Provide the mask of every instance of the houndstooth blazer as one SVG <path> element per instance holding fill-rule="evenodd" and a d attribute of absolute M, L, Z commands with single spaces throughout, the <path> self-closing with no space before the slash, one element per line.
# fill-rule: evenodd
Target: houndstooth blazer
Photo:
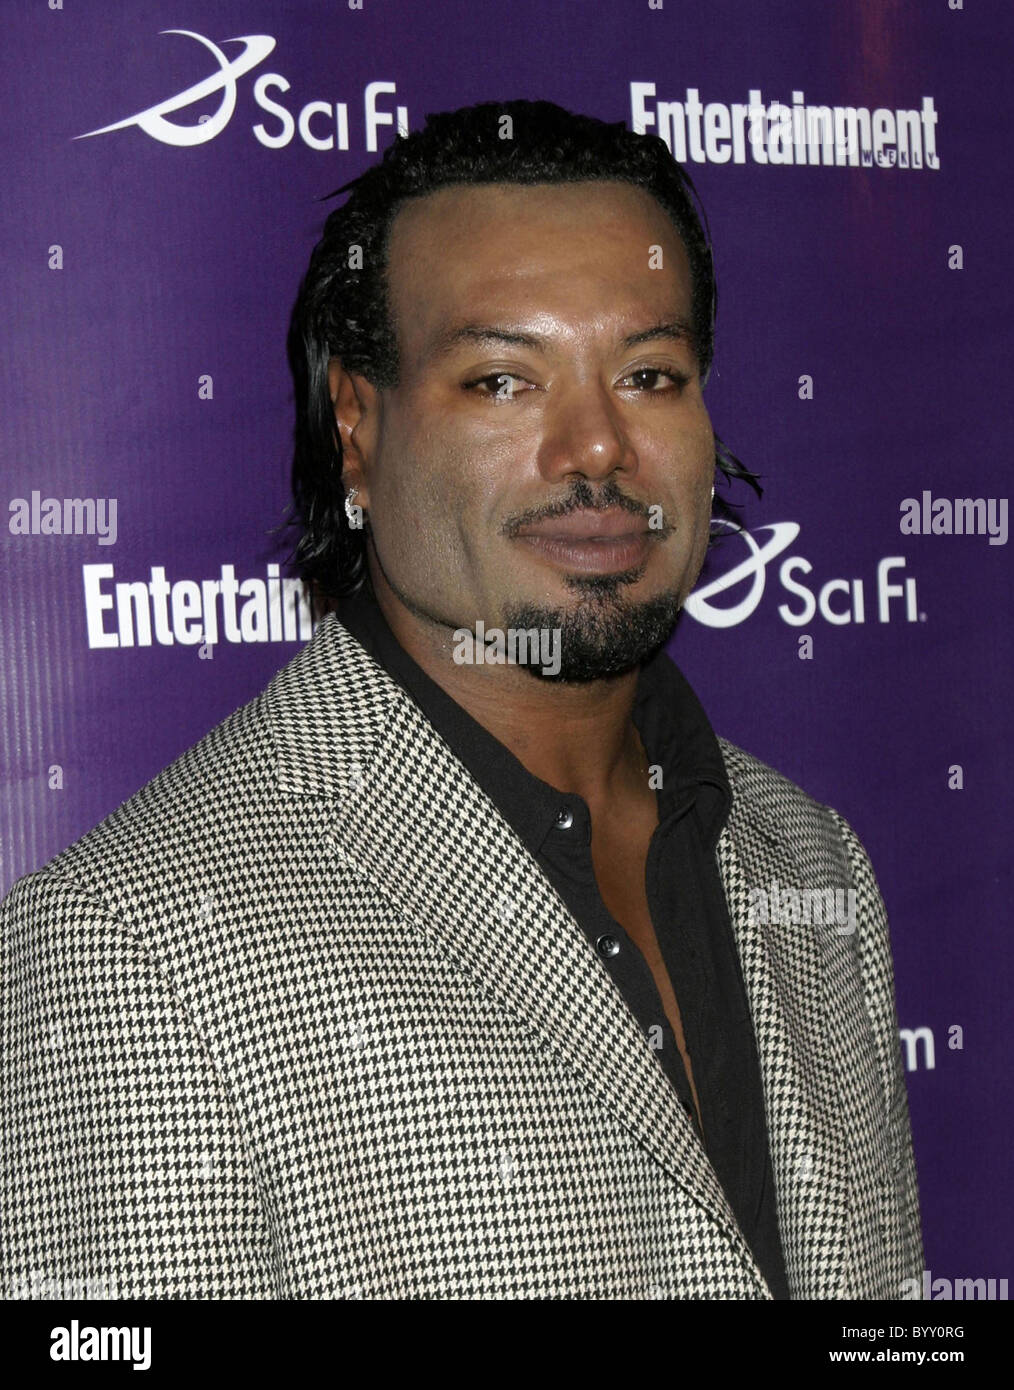
<path fill-rule="evenodd" d="M 644 1035 L 588 941 L 517 837 L 411 700 L 331 614 L 272 683 L 46 867 L 18 881 L 3 903 L 2 1297 L 71 1297 L 230 1299 L 772 1298 L 690 1123 Z M 867 856 L 843 818 L 746 753 L 721 740 L 734 806 L 717 849 L 756 1034 L 786 1266 L 794 1299 L 899 1299 L 903 1279 L 923 1277 L 918 1201 L 885 912 Z M 778 884 L 856 889 L 857 930 L 752 922 L 750 888 Z"/>

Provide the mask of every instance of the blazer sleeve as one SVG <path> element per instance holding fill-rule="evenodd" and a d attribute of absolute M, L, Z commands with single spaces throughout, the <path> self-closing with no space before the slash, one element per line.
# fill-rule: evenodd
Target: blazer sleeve
<path fill-rule="evenodd" d="M 831 810 L 844 842 L 857 899 L 857 919 L 860 924 L 857 942 L 867 1008 L 871 1021 L 883 1083 L 892 1163 L 897 1240 L 898 1298 L 922 1297 L 924 1256 L 917 1177 L 897 1015 L 893 962 L 886 909 L 870 860 L 852 826 L 838 813 Z"/>
<path fill-rule="evenodd" d="M 69 878 L 45 869 L 18 881 L 0 907 L 0 1046 L 0 1298 L 212 1299 L 277 1297 L 268 1223 L 229 1095 L 182 1004 L 137 937 Z"/>

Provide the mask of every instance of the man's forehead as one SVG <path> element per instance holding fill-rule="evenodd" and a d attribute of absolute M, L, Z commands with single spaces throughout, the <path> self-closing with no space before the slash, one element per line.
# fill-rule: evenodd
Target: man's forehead
<path fill-rule="evenodd" d="M 608 241 L 629 242 L 631 249 L 644 247 L 646 238 L 652 242 L 665 241 L 683 248 L 679 234 L 666 210 L 645 189 L 620 181 L 603 180 L 527 185 L 501 184 L 453 185 L 407 201 L 394 215 L 388 242 L 388 269 L 411 273 L 411 262 L 421 256 L 451 272 L 475 261 L 510 262 L 512 248 L 525 241 L 564 255 L 576 243 L 586 246 Z"/>
<path fill-rule="evenodd" d="M 402 344 L 417 361 L 468 337 L 456 332 L 461 325 L 519 322 L 584 326 L 619 338 L 661 323 L 687 322 L 690 315 L 690 268 L 679 234 L 665 210 L 644 190 L 622 182 L 587 182 L 566 184 L 454 186 L 412 201 L 396 216 L 389 245 L 388 288 Z"/>

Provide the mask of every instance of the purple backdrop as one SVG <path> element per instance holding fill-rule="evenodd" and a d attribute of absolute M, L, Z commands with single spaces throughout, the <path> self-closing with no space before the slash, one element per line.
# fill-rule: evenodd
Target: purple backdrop
<path fill-rule="evenodd" d="M 315 202 L 375 159 L 403 122 L 474 101 L 530 96 L 665 134 L 692 172 L 711 222 L 720 288 L 716 363 L 706 396 L 716 429 L 767 485 L 742 514 L 753 535 L 732 535 L 714 552 L 672 648 L 720 732 L 777 767 L 851 820 L 870 852 L 889 909 L 931 1277 L 1010 1276 L 1009 910 L 1011 590 L 1005 498 L 1012 427 L 1005 341 L 1012 316 L 1008 239 L 1012 9 L 998 0 L 844 0 L 834 6 L 731 0 L 551 4 L 544 0 L 365 0 L 362 10 L 331 0 L 276 5 L 228 0 L 138 0 L 50 9 L 42 1 L 4 11 L 3 372 L 4 582 L 0 589 L 3 789 L 2 891 L 88 829 L 263 684 L 303 640 L 279 621 L 271 575 L 286 551 L 270 533 L 286 505 L 292 401 L 283 343 L 294 293 L 328 206 Z M 114 586 L 162 580 L 175 590 L 177 641 L 128 645 Z M 190 644 L 199 585 L 233 568 L 248 640 Z M 172 110 L 172 98 L 217 74 L 217 86 Z"/>

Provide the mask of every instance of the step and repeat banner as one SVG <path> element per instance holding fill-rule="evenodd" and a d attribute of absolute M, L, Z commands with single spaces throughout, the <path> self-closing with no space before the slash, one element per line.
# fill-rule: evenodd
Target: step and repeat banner
<path fill-rule="evenodd" d="M 244 0 L 7 0 L 0 63 L 3 80 L 3 581 L 0 585 L 2 892 L 89 829 L 270 679 L 310 637 L 312 615 L 286 563 L 293 399 L 284 343 L 297 286 L 332 202 L 320 201 L 434 112 L 482 101 L 536 98 L 661 136 L 692 175 L 710 223 L 719 289 L 715 364 L 704 395 L 717 433 L 763 481 L 763 498 L 737 490 L 740 520 L 713 549 L 670 648 L 718 730 L 845 814 L 869 850 L 892 921 L 901 1032 L 924 1212 L 927 1297 L 1005 1297 L 1010 1268 L 1010 1008 L 1011 550 L 1008 541 L 1011 417 L 1011 8 L 1000 0 L 848 0 L 828 6 L 773 0 L 290 0 L 283 5 Z"/>

